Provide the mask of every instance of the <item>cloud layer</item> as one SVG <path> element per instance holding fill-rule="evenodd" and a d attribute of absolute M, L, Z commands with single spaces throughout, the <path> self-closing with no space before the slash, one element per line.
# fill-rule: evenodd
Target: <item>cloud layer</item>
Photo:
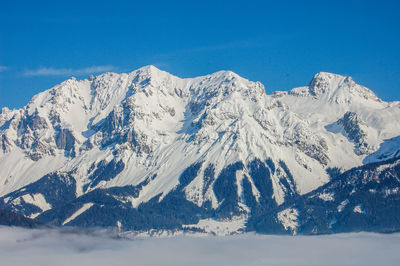
<path fill-rule="evenodd" d="M 67 233 L 55 230 L 32 230 L 4 227 L 0 227 L 0 251 L 1 265 L 91 265 L 196 265 L 396 265 L 400 259 L 400 253 L 398 249 L 400 245 L 400 234 L 384 235 L 364 233 L 323 236 L 272 236 L 249 234 L 225 237 L 196 237 L 184 236 L 160 239 L 140 239 L 132 240 L 116 239 L 109 235 L 100 233 L 93 234 L 73 233 Z"/>
<path fill-rule="evenodd" d="M 79 75 L 83 75 L 92 74 L 111 71 L 115 71 L 116 69 L 117 68 L 111 65 L 106 65 L 104 66 L 94 66 L 76 69 L 66 68 L 59 68 L 45 67 L 33 70 L 25 70 L 22 74 L 22 75 L 27 77 L 36 76 L 58 76 Z"/>
<path fill-rule="evenodd" d="M 0 72 L 3 72 L 9 69 L 7 66 L 4 66 L 0 65 Z"/>

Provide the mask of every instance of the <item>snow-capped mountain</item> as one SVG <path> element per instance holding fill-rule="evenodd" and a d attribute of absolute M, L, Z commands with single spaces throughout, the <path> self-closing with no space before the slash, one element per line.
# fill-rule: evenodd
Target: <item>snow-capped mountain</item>
<path fill-rule="evenodd" d="M 355 83 L 351 78 L 323 72 L 317 74 L 307 86 L 268 95 L 262 83 L 249 81 L 229 71 L 222 71 L 202 77 L 182 79 L 151 66 L 147 66 L 127 74 L 108 73 L 80 81 L 72 78 L 34 97 L 25 107 L 18 110 L 1 109 L 0 118 L 0 205 L 31 218 L 60 225 L 93 226 L 117 226 L 124 229 L 187 228 L 206 230 L 211 224 L 222 223 L 235 230 L 243 230 L 248 217 L 273 210 L 324 185 L 340 173 L 363 164 L 383 161 L 400 155 L 400 102 L 383 102 L 370 90 Z"/>

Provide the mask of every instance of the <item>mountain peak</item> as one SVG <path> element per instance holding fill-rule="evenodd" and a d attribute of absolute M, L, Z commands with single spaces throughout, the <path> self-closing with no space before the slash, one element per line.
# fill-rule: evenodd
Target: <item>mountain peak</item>
<path fill-rule="evenodd" d="M 337 74 L 326 72 L 318 72 L 313 78 L 310 82 L 308 86 L 309 90 L 309 93 L 313 96 L 317 96 L 328 92 L 333 89 L 333 90 L 338 87 L 336 86 L 331 86 L 333 85 L 337 85 L 341 83 L 354 83 L 354 82 L 351 77 L 347 77 Z"/>
<path fill-rule="evenodd" d="M 165 72 L 152 65 L 147 65 L 145 66 L 144 66 L 134 71 L 135 72 L 150 73 Z"/>
<path fill-rule="evenodd" d="M 162 70 L 158 68 L 153 65 L 146 65 L 148 66 L 144 66 L 131 72 L 131 74 L 143 76 L 152 77 L 152 78 L 170 76 L 175 76 L 170 73 L 166 71 Z"/>
<path fill-rule="evenodd" d="M 346 76 L 334 73 L 321 71 L 317 73 L 316 73 L 313 78 L 312 80 L 317 79 L 325 79 L 327 80 L 337 78 L 346 78 Z"/>
<path fill-rule="evenodd" d="M 350 76 L 346 76 L 327 72 L 319 72 L 313 77 L 308 86 L 296 88 L 292 89 L 289 93 L 290 95 L 299 96 L 311 96 L 311 97 L 324 99 L 330 102 L 341 104 L 344 103 L 348 103 L 356 101 L 370 101 L 380 103 L 382 102 L 371 90 L 363 86 L 356 83 Z"/>

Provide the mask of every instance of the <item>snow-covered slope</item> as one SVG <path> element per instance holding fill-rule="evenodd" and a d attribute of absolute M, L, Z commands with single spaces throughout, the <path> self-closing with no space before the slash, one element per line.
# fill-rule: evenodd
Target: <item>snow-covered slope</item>
<path fill-rule="evenodd" d="M 388 147 L 387 143 L 400 135 L 400 102 L 383 102 L 370 90 L 355 83 L 351 78 L 328 73 L 318 73 L 306 87 L 296 88 L 288 92 L 275 92 L 268 96 L 262 83 L 249 81 L 229 71 L 222 71 L 202 77 L 182 79 L 151 66 L 147 66 L 127 74 L 108 73 L 80 81 L 72 78 L 34 97 L 24 108 L 17 110 L 2 109 L 0 116 L 0 192 L 5 204 L 27 216 L 36 216 L 54 208 L 54 197 L 46 198 L 46 193 L 23 191 L 27 185 L 54 176 L 64 185 L 66 175 L 72 180 L 75 198 L 84 197 L 100 189 L 104 191 L 117 187 L 134 188 L 135 193 L 113 198 L 135 209 L 154 200 L 160 202 L 174 191 L 183 193 L 183 198 L 195 206 L 221 212 L 221 217 L 244 216 L 252 211 L 249 202 L 253 199 L 264 208 L 272 208 L 295 196 L 307 193 L 328 182 L 332 173 L 349 169 L 370 161 L 377 161 L 394 157 L 400 149 L 398 140 Z M 81 213 L 95 209 L 92 202 L 84 202 L 88 207 Z M 37 208 L 25 208 L 27 204 Z M 83 204 L 75 208 L 82 210 Z"/>

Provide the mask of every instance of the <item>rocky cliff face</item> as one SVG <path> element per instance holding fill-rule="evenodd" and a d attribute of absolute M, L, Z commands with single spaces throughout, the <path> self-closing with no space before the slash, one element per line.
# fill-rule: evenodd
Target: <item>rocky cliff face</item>
<path fill-rule="evenodd" d="M 355 83 L 351 78 L 323 72 L 316 75 L 308 86 L 294 89 L 289 92 L 276 92 L 268 95 L 261 83 L 249 81 L 229 71 L 222 71 L 206 76 L 182 80 L 151 65 L 126 74 L 107 73 L 81 81 L 72 78 L 34 97 L 24 108 L 17 110 L 2 109 L 0 116 L 0 190 L 2 206 L 25 215 L 60 225 L 95 226 L 117 226 L 127 229 L 173 228 L 187 225 L 193 229 L 215 217 L 222 221 L 234 220 L 243 223 L 250 217 L 273 210 L 328 183 L 335 169 L 340 172 L 359 166 L 371 157 L 376 161 L 391 159 L 400 149 L 395 141 L 389 153 L 384 145 L 386 139 L 397 137 L 400 130 L 400 104 L 383 102 L 368 89 Z M 379 158 L 383 146 L 387 156 Z M 294 212 L 288 212 L 285 216 L 293 216 Z"/>
<path fill-rule="evenodd" d="M 362 126 L 365 126 L 365 122 L 362 121 L 355 112 L 348 112 L 336 123 L 343 126 L 343 129 L 350 141 L 353 141 L 355 145 L 355 152 L 357 155 L 361 155 L 370 153 L 370 148 L 368 145 L 366 138 L 367 137 L 366 133 L 362 128 Z"/>

